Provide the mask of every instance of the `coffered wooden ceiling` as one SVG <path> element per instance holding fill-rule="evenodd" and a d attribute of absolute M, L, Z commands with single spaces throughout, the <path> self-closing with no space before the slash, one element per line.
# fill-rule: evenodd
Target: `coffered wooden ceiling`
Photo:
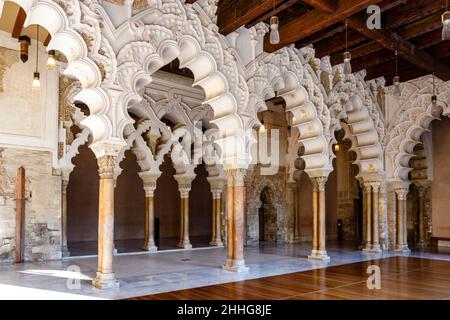
<path fill-rule="evenodd" d="M 280 19 L 280 30 L 281 44 L 274 46 L 270 45 L 267 34 L 265 41 L 265 51 L 270 52 L 294 43 L 298 48 L 313 44 L 318 58 L 329 55 L 333 65 L 341 63 L 345 49 L 345 20 L 349 23 L 348 44 L 352 57 L 352 67 L 354 72 L 366 69 L 368 81 L 385 75 L 388 85 L 392 84 L 392 80 L 395 75 L 395 50 L 398 50 L 399 60 L 398 65 L 401 82 L 432 73 L 444 80 L 450 80 L 450 41 L 441 41 L 442 28 L 441 15 L 445 9 L 445 0 L 276 0 L 276 13 Z M 273 0 L 219 0 L 218 21 L 220 32 L 227 35 L 243 25 L 250 27 L 262 21 L 269 23 L 269 19 L 273 14 Z M 373 4 L 380 6 L 382 13 L 382 30 L 369 30 L 366 25 L 367 7 Z"/>

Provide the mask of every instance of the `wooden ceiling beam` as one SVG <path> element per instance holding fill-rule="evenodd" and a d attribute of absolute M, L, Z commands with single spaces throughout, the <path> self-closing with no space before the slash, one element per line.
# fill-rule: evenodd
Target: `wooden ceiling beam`
<path fill-rule="evenodd" d="M 280 34 L 281 42 L 277 45 L 271 45 L 269 41 L 269 36 L 266 34 L 264 46 L 266 52 L 273 52 L 299 40 L 311 35 L 329 26 L 344 20 L 361 11 L 366 9 L 368 5 L 377 4 L 383 0 L 340 0 L 338 7 L 332 14 L 316 9 L 304 15 L 300 18 L 291 21 L 283 25 L 281 21 Z"/>
<path fill-rule="evenodd" d="M 433 58 L 432 56 L 416 47 L 411 43 L 405 40 L 395 32 L 386 29 L 378 30 L 369 30 L 366 25 L 365 20 L 360 16 L 354 16 L 348 19 L 349 26 L 378 43 L 384 47 L 393 51 L 397 50 L 400 57 L 401 57 L 420 68 L 430 73 L 435 73 L 440 78 L 445 81 L 450 80 L 450 68 Z"/>
<path fill-rule="evenodd" d="M 275 12 L 272 10 L 257 18 L 246 24 L 246 28 L 250 28 L 254 26 L 260 22 L 268 20 L 274 15 L 279 15 L 279 13 L 289 8 L 293 5 L 299 1 L 297 0 L 290 0 L 285 3 L 282 4 L 277 7 L 276 6 Z"/>
<path fill-rule="evenodd" d="M 430 0 L 420 0 L 410 1 L 405 6 L 406 0 L 396 0 L 381 7 L 382 12 L 386 12 L 383 16 L 383 22 L 382 27 L 387 29 L 408 28 L 407 24 L 412 23 L 410 30 L 406 31 L 401 30 L 397 31 L 404 37 L 412 38 L 411 31 L 418 32 L 419 28 L 427 29 L 426 22 L 414 29 L 414 25 L 419 21 L 415 10 L 420 10 L 424 16 L 434 14 L 440 10 L 440 5 L 436 2 L 430 4 Z M 315 44 L 316 53 L 320 57 L 330 55 L 332 64 L 337 64 L 342 62 L 342 51 L 345 50 L 345 35 L 342 34 Z M 352 56 L 355 58 L 368 54 L 375 51 L 383 49 L 383 47 L 376 43 L 366 43 L 361 46 L 361 53 L 354 49 L 351 50 Z M 349 47 L 362 43 L 366 38 L 357 32 L 356 34 L 349 34 Z M 442 27 L 441 18 L 439 13 L 437 20 Z M 435 25 L 435 18 L 433 18 L 433 28 Z M 428 2 L 428 6 L 424 5 Z M 402 35 L 402 32 L 407 33 Z"/>
<path fill-rule="evenodd" d="M 337 1 L 335 0 L 301 0 L 305 3 L 317 9 L 324 11 L 328 13 L 334 13 L 337 9 Z"/>
<path fill-rule="evenodd" d="M 438 33 L 438 40 L 437 42 L 441 42 L 441 32 L 442 24 L 440 15 L 434 15 L 425 19 L 404 27 L 398 30 L 398 33 L 403 39 L 408 40 L 415 38 L 424 34 L 423 41 L 427 41 L 432 45 L 436 44 L 435 39 L 436 41 L 436 36 L 434 32 Z M 370 42 L 351 50 L 352 55 L 353 59 L 361 58 L 378 51 L 385 49 L 376 42 Z M 338 53 L 331 56 L 331 61 L 332 65 L 342 63 L 342 53 Z M 423 48 L 421 45 L 416 43 L 419 48 Z"/>
<path fill-rule="evenodd" d="M 226 35 L 249 23 L 262 16 L 273 9 L 274 4 L 274 0 L 233 0 L 235 1 L 230 0 L 226 1 L 223 0 L 219 1 L 218 14 L 218 20 L 219 32 Z M 285 2 L 282 0 L 275 0 L 275 5 L 278 6 Z"/>

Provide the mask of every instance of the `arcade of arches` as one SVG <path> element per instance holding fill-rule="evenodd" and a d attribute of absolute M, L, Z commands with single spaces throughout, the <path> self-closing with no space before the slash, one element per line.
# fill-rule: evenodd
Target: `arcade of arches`
<path fill-rule="evenodd" d="M 450 145 L 445 142 L 450 135 L 450 83 L 436 79 L 437 105 L 431 104 L 433 77 L 428 75 L 403 83 L 401 96 L 395 96 L 383 78 L 365 81 L 366 71 L 345 75 L 342 65 L 332 67 L 329 55 L 318 59 L 311 45 L 298 49 L 291 45 L 269 54 L 263 50 L 264 36 L 268 31 L 264 23 L 242 27 L 226 36 L 217 32 L 216 0 L 183 1 L 179 0 L 148 1 L 148 6 L 133 6 L 127 1 L 86 0 L 82 1 L 0 1 L 0 247 L 0 263 L 60 260 L 68 257 L 99 256 L 92 285 L 105 289 L 117 287 L 118 283 L 114 270 L 115 257 L 124 253 L 147 253 L 150 257 L 158 251 L 193 250 L 224 246 L 223 269 L 228 272 L 247 272 L 246 249 L 265 244 L 308 244 L 310 261 L 330 261 L 327 243 L 347 246 L 373 257 L 388 252 L 406 254 L 414 250 L 446 247 L 450 242 L 450 218 L 447 200 L 450 190 Z M 14 26 L 18 12 L 25 14 L 22 34 L 28 33 L 31 40 L 28 62 L 21 62 Z M 32 91 L 30 78 L 37 67 L 40 72 L 40 91 Z M 55 50 L 56 67 L 48 70 L 46 63 L 49 50 Z M 41 29 L 39 40 L 34 30 Z M 36 54 L 41 57 L 35 66 Z"/>

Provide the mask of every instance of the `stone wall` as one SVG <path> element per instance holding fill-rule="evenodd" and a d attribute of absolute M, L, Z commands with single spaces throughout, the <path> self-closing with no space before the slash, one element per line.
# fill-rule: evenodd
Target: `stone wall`
<path fill-rule="evenodd" d="M 13 262 L 15 257 L 15 234 L 16 226 L 15 219 L 16 215 L 15 188 L 15 182 L 18 168 L 22 166 L 25 168 L 26 176 L 25 231 L 24 256 L 25 261 L 41 261 L 61 258 L 61 196 L 61 177 L 53 175 L 52 164 L 52 156 L 50 152 L 15 149 L 11 148 L 1 148 L 0 153 L 0 262 Z"/>

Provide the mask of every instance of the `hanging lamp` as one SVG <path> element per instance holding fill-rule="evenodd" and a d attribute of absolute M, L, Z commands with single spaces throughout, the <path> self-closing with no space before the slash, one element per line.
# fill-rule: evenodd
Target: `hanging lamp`
<path fill-rule="evenodd" d="M 448 4 L 448 0 L 446 0 L 446 10 L 442 15 L 442 22 L 443 26 L 442 35 L 442 40 L 450 40 L 450 13 Z"/>
<path fill-rule="evenodd" d="M 347 76 L 348 75 L 352 73 L 351 60 L 351 54 L 348 50 L 348 23 L 346 20 L 345 25 L 345 42 L 346 50 L 343 55 L 344 65 L 344 72 Z"/>
<path fill-rule="evenodd" d="M 431 99 L 432 103 L 433 110 L 434 109 L 435 109 L 437 105 L 437 99 L 435 83 L 435 75 L 433 72 L 433 94 Z"/>
<path fill-rule="evenodd" d="M 396 74 L 393 80 L 394 88 L 394 95 L 398 97 L 401 96 L 400 82 L 400 78 L 398 74 L 398 52 L 396 49 L 395 54 L 395 66 Z"/>
<path fill-rule="evenodd" d="M 55 50 L 51 50 L 48 52 L 47 67 L 50 70 L 52 70 L 56 69 L 56 54 Z"/>
<path fill-rule="evenodd" d="M 276 45 L 280 43 L 279 26 L 279 19 L 276 15 L 276 7 L 275 0 L 273 2 L 273 15 L 270 19 L 270 30 L 271 28 L 270 37 L 270 44 L 272 45 Z"/>
<path fill-rule="evenodd" d="M 18 40 L 20 44 L 20 58 L 23 63 L 25 63 L 28 61 L 29 55 L 29 49 L 30 43 L 31 45 L 30 38 L 27 36 L 19 36 Z"/>
<path fill-rule="evenodd" d="M 36 68 L 34 74 L 34 78 L 32 84 L 32 90 L 36 92 L 39 92 L 41 88 L 40 80 L 39 65 L 39 25 L 37 25 L 37 29 L 36 48 Z"/>

